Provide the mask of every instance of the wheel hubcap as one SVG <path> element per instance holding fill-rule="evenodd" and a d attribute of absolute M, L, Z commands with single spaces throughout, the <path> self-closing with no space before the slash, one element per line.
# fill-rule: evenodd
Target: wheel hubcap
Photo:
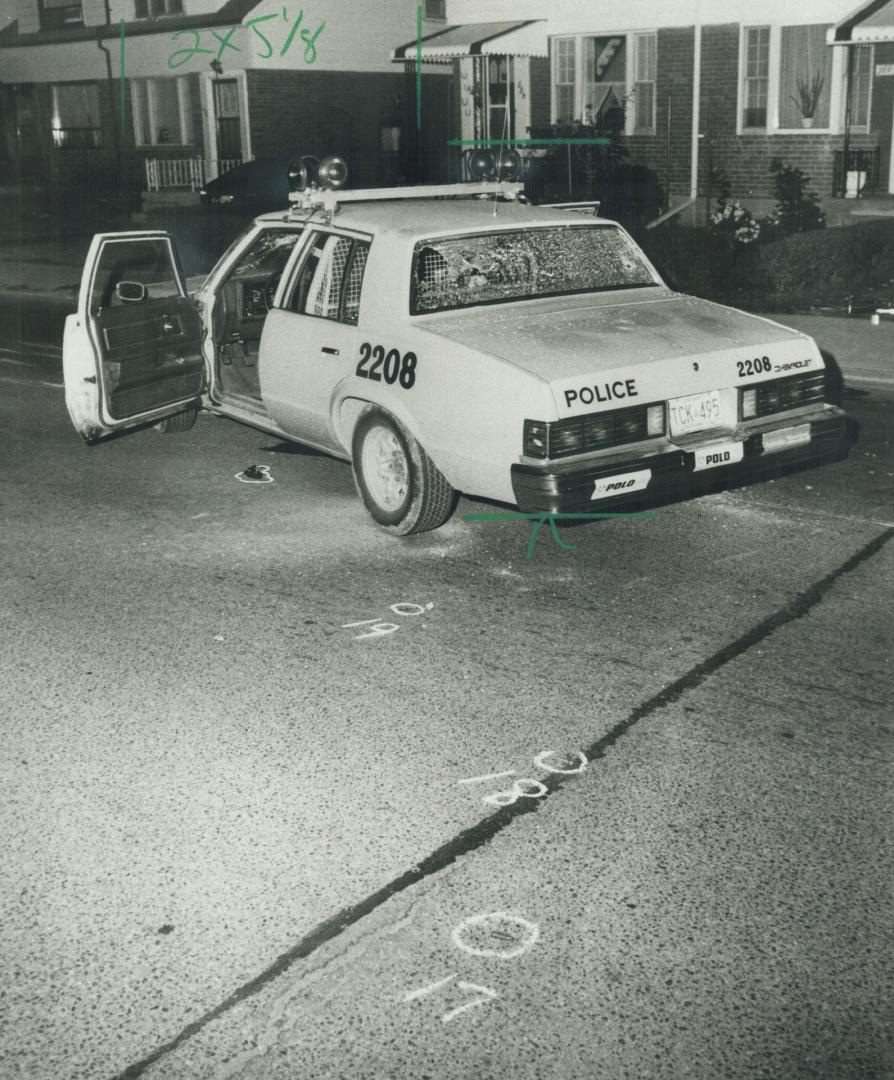
<path fill-rule="evenodd" d="M 370 496 L 384 509 L 390 511 L 398 509 L 406 498 L 409 487 L 409 464 L 404 450 L 394 432 L 384 427 L 372 428 L 363 443 L 361 462 L 363 477 Z"/>

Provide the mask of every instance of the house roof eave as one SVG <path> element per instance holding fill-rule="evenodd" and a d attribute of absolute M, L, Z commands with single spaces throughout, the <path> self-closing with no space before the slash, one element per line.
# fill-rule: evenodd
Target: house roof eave
<path fill-rule="evenodd" d="M 239 25 L 247 15 L 260 4 L 263 0 L 227 0 L 216 12 L 191 15 L 168 16 L 158 19 L 143 19 L 123 23 L 125 36 L 166 35 L 184 30 L 200 30 L 221 26 Z M 0 48 L 41 46 L 117 38 L 121 35 L 121 22 L 23 34 L 19 32 L 17 19 L 0 31 Z"/>

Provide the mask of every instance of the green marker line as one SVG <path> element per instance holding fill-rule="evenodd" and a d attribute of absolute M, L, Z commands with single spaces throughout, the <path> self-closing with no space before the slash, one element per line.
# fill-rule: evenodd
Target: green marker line
<path fill-rule="evenodd" d="M 545 522 L 549 520 L 592 520 L 616 518 L 632 519 L 655 518 L 657 514 L 644 512 L 636 513 L 593 513 L 589 514 L 567 513 L 552 514 L 546 513 L 524 513 L 469 514 L 463 515 L 463 521 L 543 520 Z"/>
<path fill-rule="evenodd" d="M 500 139 L 483 140 L 479 139 L 466 140 L 456 139 L 448 140 L 448 146 L 492 146 L 519 145 L 523 146 L 558 145 L 611 145 L 612 139 L 605 137 L 596 137 L 594 138 L 580 138 L 564 139 L 552 138 L 536 139 L 532 138 Z"/>
<path fill-rule="evenodd" d="M 122 17 L 120 25 L 119 65 L 120 75 L 120 125 L 122 136 L 125 134 L 125 115 L 126 111 L 125 106 L 126 91 L 125 70 L 125 21 Z"/>
<path fill-rule="evenodd" d="M 525 556 L 526 562 L 533 559 L 538 534 L 543 525 L 548 523 L 552 537 L 559 547 L 574 552 L 577 546 L 566 542 L 560 537 L 558 530 L 558 522 L 562 520 L 592 520 L 617 518 L 630 519 L 650 519 L 658 516 L 653 513 L 644 512 L 634 513 L 570 513 L 564 514 L 520 513 L 470 514 L 462 515 L 465 522 L 522 521 L 531 521 L 531 530 Z"/>
<path fill-rule="evenodd" d="M 417 8 L 417 35 L 416 58 L 416 122 L 417 130 L 422 128 L 422 38 L 423 8 L 420 4 Z"/>

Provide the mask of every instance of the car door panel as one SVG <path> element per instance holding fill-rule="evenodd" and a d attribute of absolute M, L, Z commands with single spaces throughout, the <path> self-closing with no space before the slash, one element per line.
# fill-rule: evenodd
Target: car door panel
<path fill-rule="evenodd" d="M 264 327 L 259 358 L 259 372 L 263 399 L 270 414 L 295 438 L 343 455 L 344 451 L 332 422 L 332 402 L 342 381 L 353 376 L 357 361 L 357 324 L 364 267 L 369 246 L 368 240 L 315 228 L 307 238 L 299 259 L 280 297 L 280 307 L 271 312 Z"/>
<path fill-rule="evenodd" d="M 75 428 L 90 441 L 172 415 L 198 404 L 206 380 L 201 346 L 203 331 L 200 315 L 186 291 L 173 242 L 166 232 L 132 232 L 95 235 L 87 256 L 76 313 L 67 317 L 63 347 L 63 365 L 68 409 Z M 140 294 L 137 301 L 125 300 L 124 291 Z"/>

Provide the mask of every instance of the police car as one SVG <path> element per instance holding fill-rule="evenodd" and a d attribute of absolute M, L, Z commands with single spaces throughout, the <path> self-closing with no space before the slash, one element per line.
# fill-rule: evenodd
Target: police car
<path fill-rule="evenodd" d="M 450 517 L 459 492 L 517 505 L 524 513 L 606 512 L 651 492 L 669 498 L 695 474 L 713 470 L 718 480 L 756 478 L 766 464 L 833 458 L 845 453 L 845 414 L 829 397 L 825 361 L 812 339 L 776 323 L 670 290 L 627 232 L 610 220 L 524 204 L 520 185 L 502 179 L 436 187 L 343 191 L 344 163 L 328 158 L 309 182 L 306 162 L 293 170 L 291 208 L 258 217 L 223 256 L 194 297 L 189 296 L 171 236 L 158 230 L 95 235 L 84 267 L 77 312 L 67 319 L 64 342 L 65 397 L 73 424 L 89 443 L 150 423 L 165 431 L 188 430 L 200 407 L 350 461 L 360 498 L 377 524 L 398 535 L 434 530 Z"/>

